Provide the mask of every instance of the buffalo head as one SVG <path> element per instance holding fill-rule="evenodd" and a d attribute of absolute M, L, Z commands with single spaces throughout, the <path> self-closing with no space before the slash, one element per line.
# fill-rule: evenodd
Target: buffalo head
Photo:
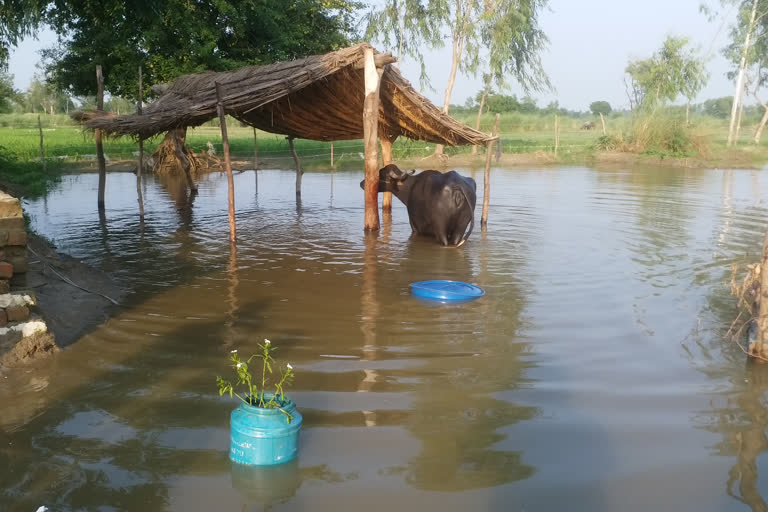
<path fill-rule="evenodd" d="M 393 164 L 389 164 L 379 170 L 379 177 L 378 192 L 397 192 L 398 189 L 403 183 L 406 180 L 415 173 L 415 170 L 403 171 Z M 365 187 L 365 179 L 360 182 L 360 186 L 363 190 Z"/>

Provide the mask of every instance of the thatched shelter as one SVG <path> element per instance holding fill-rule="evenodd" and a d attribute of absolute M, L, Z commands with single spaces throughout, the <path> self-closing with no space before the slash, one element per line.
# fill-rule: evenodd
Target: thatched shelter
<path fill-rule="evenodd" d="M 97 111 L 81 112 L 75 117 L 90 129 L 98 129 L 111 136 L 129 135 L 144 138 L 182 128 L 198 126 L 217 116 L 217 83 L 221 89 L 223 106 L 227 114 L 246 124 L 265 131 L 300 138 L 324 141 L 366 139 L 366 176 L 374 189 L 366 189 L 366 229 L 378 229 L 377 194 L 377 138 L 381 139 L 385 160 L 391 152 L 391 143 L 399 136 L 446 145 L 482 145 L 492 139 L 487 134 L 474 130 L 443 113 L 422 95 L 418 93 L 391 63 L 396 61 L 390 54 L 376 52 L 367 42 L 323 55 L 263 66 L 248 67 L 228 72 L 205 72 L 180 77 L 168 86 L 157 100 L 144 108 L 143 113 L 118 116 Z M 368 216 L 375 210 L 375 220 Z"/>

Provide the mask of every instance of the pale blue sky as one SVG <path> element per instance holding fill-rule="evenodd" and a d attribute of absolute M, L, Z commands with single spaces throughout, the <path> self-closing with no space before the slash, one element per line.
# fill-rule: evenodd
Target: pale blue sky
<path fill-rule="evenodd" d="M 543 63 L 556 89 L 556 93 L 538 95 L 539 104 L 543 105 L 557 98 L 563 107 L 585 111 L 591 101 L 607 100 L 615 107 L 627 106 L 623 80 L 623 71 L 629 58 L 641 58 L 649 56 L 669 34 L 689 37 L 705 53 L 713 46 L 712 58 L 707 65 L 711 75 L 709 83 L 700 95 L 699 100 L 733 94 L 733 84 L 723 75 L 729 67 L 718 51 L 726 44 L 728 32 L 727 25 L 718 33 L 719 23 L 710 23 L 697 11 L 701 0 L 564 0 L 550 0 L 550 10 L 543 15 L 541 23 L 550 40 L 550 48 L 543 56 Z M 40 49 L 53 43 L 54 37 L 50 32 L 44 31 L 38 35 L 38 40 L 27 39 L 11 54 L 10 69 L 18 89 L 25 89 L 36 71 Z M 426 95 L 437 105 L 441 106 L 450 64 L 450 46 L 428 54 L 426 61 L 436 92 L 426 91 Z M 463 104 L 467 97 L 476 93 L 481 87 L 479 79 L 459 75 L 451 102 L 455 104 Z M 415 63 L 405 60 L 402 69 L 405 75 L 414 85 L 418 84 L 418 69 Z M 373 43 L 382 51 L 387 50 L 381 44 Z"/>

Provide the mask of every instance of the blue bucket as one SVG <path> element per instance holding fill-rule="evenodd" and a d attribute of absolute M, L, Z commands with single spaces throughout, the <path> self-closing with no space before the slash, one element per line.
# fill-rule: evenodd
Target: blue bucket
<path fill-rule="evenodd" d="M 241 403 L 231 414 L 230 458 L 233 462 L 249 465 L 272 465 L 284 463 L 294 459 L 297 454 L 299 433 L 303 420 L 294 403 L 286 397 L 283 402 L 283 410 L 294 417 L 288 424 L 286 415 L 279 409 L 267 409 Z M 263 397 L 267 402 L 275 395 L 266 392 Z"/>

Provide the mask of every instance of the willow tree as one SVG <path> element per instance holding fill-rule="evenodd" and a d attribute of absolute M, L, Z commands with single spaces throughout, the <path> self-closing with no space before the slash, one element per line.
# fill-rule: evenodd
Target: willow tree
<path fill-rule="evenodd" d="M 420 85 L 424 88 L 431 88 L 430 81 L 426 71 L 424 56 L 424 50 L 439 48 L 444 45 L 440 32 L 448 13 L 446 3 L 438 2 L 419 0 L 385 0 L 384 4 L 380 9 L 373 8 L 366 17 L 366 27 L 365 36 L 366 40 L 379 40 L 388 48 L 392 49 L 397 48 L 398 66 L 400 66 L 406 56 L 418 62 L 420 66 Z"/>
<path fill-rule="evenodd" d="M 489 3 L 487 11 L 481 22 L 481 41 L 488 50 L 485 60 L 483 77 L 484 87 L 479 102 L 479 106 L 475 129 L 479 129 L 483 107 L 493 84 L 501 91 L 509 87 L 508 77 L 514 79 L 522 88 L 526 94 L 552 88 L 550 81 L 541 64 L 540 54 L 548 45 L 548 38 L 538 24 L 540 14 L 547 4 L 549 0 L 519 0 L 515 2 L 501 1 Z"/>
<path fill-rule="evenodd" d="M 630 80 L 635 107 L 646 112 L 652 112 L 669 101 L 674 101 L 679 95 L 683 95 L 690 99 L 696 96 L 709 78 L 703 61 L 694 50 L 688 48 L 689 38 L 669 36 L 651 58 L 630 61 L 625 70 Z"/>

